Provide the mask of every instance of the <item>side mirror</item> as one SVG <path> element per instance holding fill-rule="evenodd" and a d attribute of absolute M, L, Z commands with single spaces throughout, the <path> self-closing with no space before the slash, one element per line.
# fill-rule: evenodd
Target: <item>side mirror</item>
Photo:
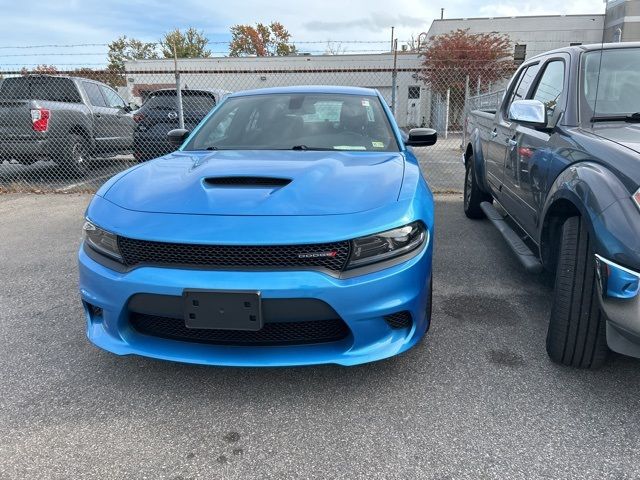
<path fill-rule="evenodd" d="M 167 139 L 169 143 L 177 147 L 181 146 L 189 135 L 191 131 L 184 129 L 173 129 L 167 133 Z"/>
<path fill-rule="evenodd" d="M 437 134 L 436 130 L 429 128 L 414 128 L 409 131 L 408 137 L 405 141 L 405 145 L 410 146 L 415 146 L 417 147 L 434 145 L 437 141 Z"/>
<path fill-rule="evenodd" d="M 544 104 L 537 100 L 516 100 L 510 105 L 508 114 L 509 120 L 533 127 L 546 127 L 548 122 L 547 115 L 547 110 Z"/>

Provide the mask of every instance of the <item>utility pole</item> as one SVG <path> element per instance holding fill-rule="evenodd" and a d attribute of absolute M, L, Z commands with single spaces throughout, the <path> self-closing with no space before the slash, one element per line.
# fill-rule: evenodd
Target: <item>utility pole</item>
<path fill-rule="evenodd" d="M 393 59 L 392 82 L 392 100 L 391 98 L 392 106 L 392 112 L 395 118 L 396 110 L 396 100 L 397 78 L 397 39 L 394 39 L 393 44 Z"/>
<path fill-rule="evenodd" d="M 183 103 L 182 102 L 181 86 L 180 75 L 178 68 L 177 59 L 177 51 L 175 43 L 173 44 L 174 62 L 175 77 L 176 87 L 177 111 L 178 119 L 178 124 L 180 129 L 184 129 Z"/>
<path fill-rule="evenodd" d="M 391 29 L 391 42 L 390 46 L 392 53 L 394 49 L 394 26 L 392 26 Z"/>

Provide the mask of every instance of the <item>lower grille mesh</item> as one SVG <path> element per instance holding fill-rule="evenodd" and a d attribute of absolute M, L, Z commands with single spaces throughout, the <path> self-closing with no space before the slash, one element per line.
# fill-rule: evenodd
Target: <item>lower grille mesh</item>
<path fill-rule="evenodd" d="M 384 318 L 387 323 L 391 328 L 396 329 L 407 328 L 411 326 L 412 322 L 412 317 L 410 312 L 406 311 L 403 311 L 388 315 L 387 314 Z"/>
<path fill-rule="evenodd" d="M 212 344 L 239 345 L 259 345 L 264 346 L 287 345 L 333 342 L 346 338 L 350 332 L 348 327 L 341 319 L 321 320 L 298 322 L 265 323 L 262 329 L 257 331 L 223 330 L 193 329 L 186 328 L 182 319 L 178 319 L 137 313 L 130 313 L 130 323 L 133 328 L 142 334 L 164 338 L 192 342 Z"/>

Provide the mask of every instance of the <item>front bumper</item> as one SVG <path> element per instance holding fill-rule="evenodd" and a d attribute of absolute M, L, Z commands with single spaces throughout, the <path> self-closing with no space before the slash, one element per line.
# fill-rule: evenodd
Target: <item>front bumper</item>
<path fill-rule="evenodd" d="M 599 255 L 596 255 L 596 270 L 599 295 L 601 307 L 607 319 L 607 341 L 609 348 L 619 353 L 640 358 L 640 273 L 634 271 L 617 264 Z"/>
<path fill-rule="evenodd" d="M 80 292 L 85 306 L 88 338 L 97 346 L 119 355 L 136 354 L 155 358 L 189 363 L 230 366 L 288 366 L 330 363 L 353 365 L 382 359 L 401 353 L 416 344 L 429 327 L 429 288 L 431 277 L 432 242 L 429 242 L 416 256 L 400 264 L 372 273 L 346 279 L 338 279 L 316 271 L 218 271 L 141 267 L 125 273 L 115 272 L 89 257 L 82 246 L 79 253 Z M 180 296 L 185 288 L 192 288 L 235 291 L 240 290 L 260 291 L 263 298 L 311 298 L 324 301 L 335 310 L 349 327 L 350 336 L 337 342 L 286 346 L 243 346 L 215 345 L 172 340 L 140 334 L 129 323 L 128 301 L 134 295 L 140 293 Z M 413 321 L 411 328 L 392 329 L 382 317 L 401 311 L 410 311 Z M 102 310 L 99 316 L 87 303 Z"/>

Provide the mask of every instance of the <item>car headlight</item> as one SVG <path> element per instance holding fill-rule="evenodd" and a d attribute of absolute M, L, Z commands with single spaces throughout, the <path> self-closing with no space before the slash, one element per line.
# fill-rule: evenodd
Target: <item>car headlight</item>
<path fill-rule="evenodd" d="M 122 257 L 119 251 L 116 235 L 101 228 L 92 223 L 92 222 L 88 220 L 83 224 L 84 239 L 88 246 L 100 253 L 121 262 L 123 261 Z"/>
<path fill-rule="evenodd" d="M 640 209 L 640 189 L 638 189 L 633 196 L 633 199 L 637 207 Z"/>
<path fill-rule="evenodd" d="M 428 231 L 422 222 L 414 222 L 405 226 L 365 237 L 358 238 L 352 241 L 352 252 L 348 263 L 347 268 L 354 268 L 383 261 L 404 255 L 418 248 L 428 240 Z"/>

